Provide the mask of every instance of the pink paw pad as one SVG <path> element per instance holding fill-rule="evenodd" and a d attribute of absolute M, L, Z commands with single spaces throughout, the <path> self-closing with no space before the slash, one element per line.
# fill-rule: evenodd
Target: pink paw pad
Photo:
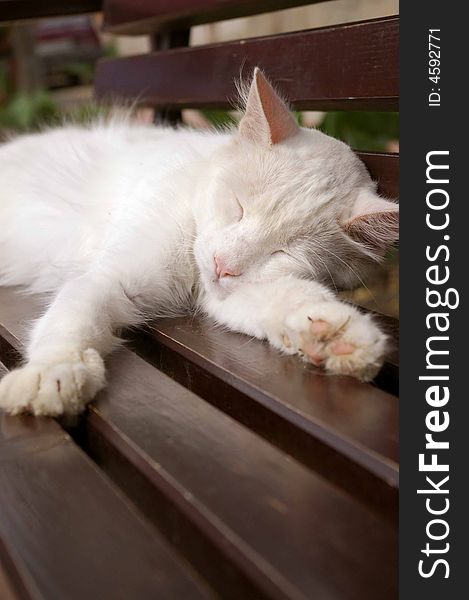
<path fill-rule="evenodd" d="M 306 343 L 304 347 L 304 351 L 308 358 L 314 365 L 319 366 L 324 363 L 326 357 L 322 350 L 322 348 L 318 345 L 310 343 Z"/>
<path fill-rule="evenodd" d="M 339 356 L 352 354 L 356 348 L 353 344 L 340 340 L 331 345 L 330 349 L 334 354 Z"/>
<path fill-rule="evenodd" d="M 316 336 L 323 336 L 329 332 L 330 328 L 330 324 L 325 321 L 321 320 L 311 320 L 310 329 L 311 333 Z"/>

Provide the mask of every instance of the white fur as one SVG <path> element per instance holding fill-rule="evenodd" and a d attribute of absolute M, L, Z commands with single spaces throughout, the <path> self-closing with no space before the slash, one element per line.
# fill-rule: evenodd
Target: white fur
<path fill-rule="evenodd" d="M 348 373 L 363 379 L 373 378 L 382 363 L 386 339 L 369 317 L 336 300 L 327 285 L 350 286 L 378 252 L 347 235 L 343 225 L 357 217 L 357 207 L 366 192 L 367 242 L 374 197 L 377 212 L 382 211 L 384 200 L 378 199 L 366 170 L 347 145 L 315 131 L 297 128 L 277 143 L 261 144 L 241 131 L 205 132 L 148 127 L 113 120 L 86 128 L 68 127 L 18 138 L 0 148 L 0 285 L 23 285 L 32 293 L 51 293 L 53 298 L 46 313 L 33 327 L 25 366 L 7 375 L 0 384 L 0 405 L 12 413 L 28 411 L 38 415 L 77 414 L 105 383 L 102 358 L 118 343 L 118 330 L 158 315 L 175 315 L 198 307 L 231 329 L 269 340 L 276 348 L 288 353 L 299 353 L 334 373 Z M 273 126 L 269 118 L 280 119 L 278 105 L 270 118 L 257 104 L 248 115 L 252 132 L 253 119 L 264 120 L 259 127 Z M 215 277 L 215 256 L 236 276 Z M 262 94 L 276 94 L 264 85 Z M 384 210 L 396 210 L 388 202 Z"/>

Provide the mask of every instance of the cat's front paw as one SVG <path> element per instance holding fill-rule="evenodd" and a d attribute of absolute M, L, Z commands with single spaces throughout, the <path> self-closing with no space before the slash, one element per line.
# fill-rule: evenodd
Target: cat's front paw
<path fill-rule="evenodd" d="M 75 352 L 45 363 L 33 362 L 13 371 L 5 376 L 0 382 L 0 407 L 10 414 L 29 413 L 39 416 L 48 416 L 55 417 L 63 415 L 72 416 L 81 413 L 89 402 L 105 384 L 105 373 L 103 360 L 95 350 L 89 349 L 82 352 Z"/>
<path fill-rule="evenodd" d="M 333 374 L 351 375 L 363 381 L 370 381 L 375 377 L 383 364 L 386 345 L 386 336 L 380 330 L 369 315 L 361 313 L 351 306 L 338 302 L 325 302 L 297 307 L 285 319 L 281 340 L 284 350 L 290 354 L 297 353 L 301 355 L 307 360 Z"/>

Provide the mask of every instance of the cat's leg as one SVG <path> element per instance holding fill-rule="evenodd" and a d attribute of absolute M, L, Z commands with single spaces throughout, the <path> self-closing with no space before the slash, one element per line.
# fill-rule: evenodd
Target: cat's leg
<path fill-rule="evenodd" d="M 330 291 L 318 283 L 290 278 L 285 278 L 272 282 L 240 285 L 235 291 L 222 300 L 210 296 L 205 303 L 205 310 L 219 322 L 234 330 L 267 340 L 276 348 L 287 354 L 299 354 L 307 360 L 331 373 L 352 375 L 362 380 L 371 380 L 382 366 L 386 347 L 386 336 L 377 326 L 370 315 L 361 313 L 354 307 L 337 299 Z"/>
<path fill-rule="evenodd" d="M 63 414 L 70 415 L 78 414 L 105 384 L 105 371 L 102 357 L 112 350 L 118 341 L 113 332 L 120 327 L 135 324 L 138 320 L 138 313 L 119 282 L 96 273 L 81 276 L 66 283 L 56 296 L 46 313 L 35 324 L 27 350 L 27 361 L 25 365 L 4 377 L 0 383 L 0 406 L 12 414 L 28 412 L 38 415 L 58 416 Z"/>

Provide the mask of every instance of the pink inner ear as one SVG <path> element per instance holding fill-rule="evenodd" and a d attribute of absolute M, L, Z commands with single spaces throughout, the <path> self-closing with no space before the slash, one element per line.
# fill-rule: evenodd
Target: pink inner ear
<path fill-rule="evenodd" d="M 343 228 L 346 233 L 354 240 L 366 246 L 381 255 L 394 243 L 399 239 L 399 214 L 398 210 L 391 210 L 387 211 L 377 212 L 360 215 L 353 217 L 344 223 Z"/>
<path fill-rule="evenodd" d="M 266 145 L 276 144 L 298 132 L 298 126 L 288 108 L 272 87 L 261 71 L 256 67 L 246 106 L 245 114 L 239 125 L 240 134 L 249 140 Z"/>
<path fill-rule="evenodd" d="M 289 137 L 295 134 L 298 129 L 298 125 L 285 104 L 280 98 L 260 70 L 256 71 L 256 80 L 259 96 L 264 114 L 270 129 L 270 140 L 272 144 L 276 144 Z"/>

